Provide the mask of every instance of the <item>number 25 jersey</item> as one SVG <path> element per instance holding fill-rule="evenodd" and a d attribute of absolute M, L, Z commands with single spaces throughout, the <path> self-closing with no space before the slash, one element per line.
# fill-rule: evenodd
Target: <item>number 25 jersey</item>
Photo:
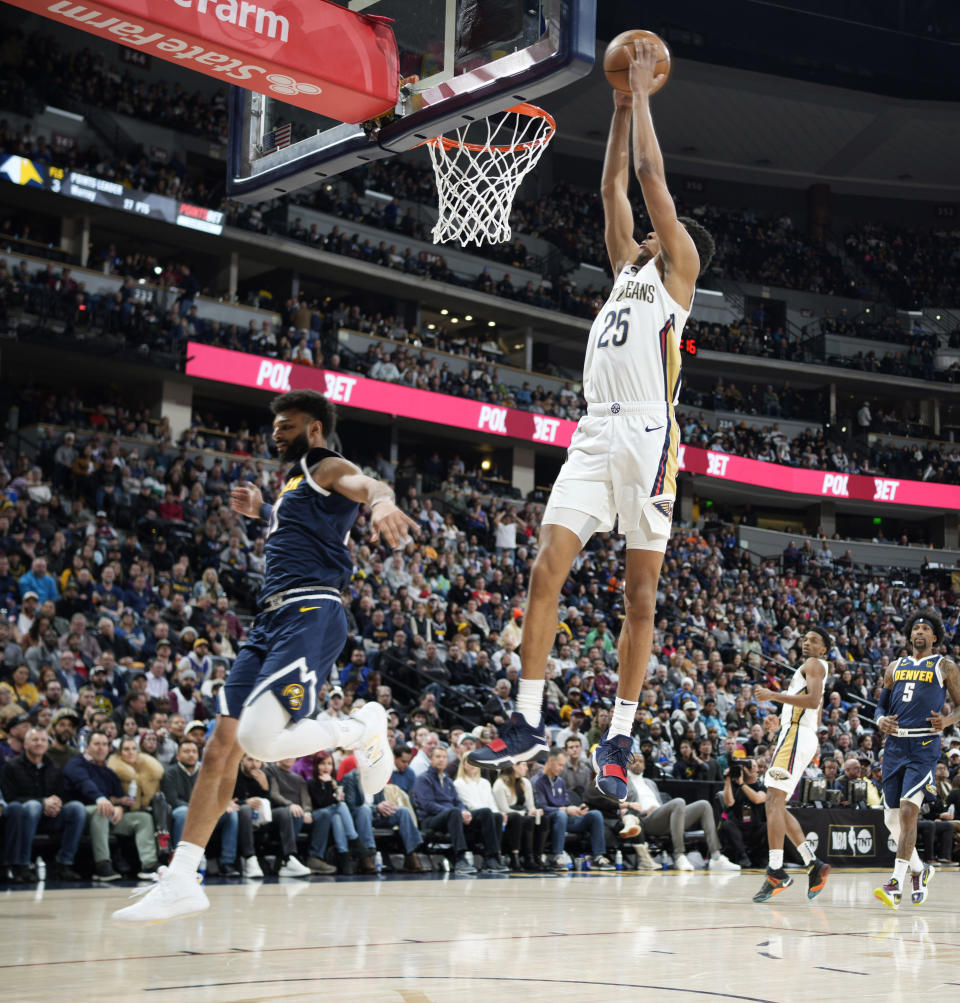
<path fill-rule="evenodd" d="M 689 311 L 676 302 L 665 289 L 657 269 L 657 257 L 640 266 L 635 264 L 625 266 L 616 278 L 610 295 L 591 327 L 584 363 L 583 393 L 587 403 L 631 402 L 661 402 L 671 406 L 677 403 L 681 382 L 681 362 L 680 339 Z"/>

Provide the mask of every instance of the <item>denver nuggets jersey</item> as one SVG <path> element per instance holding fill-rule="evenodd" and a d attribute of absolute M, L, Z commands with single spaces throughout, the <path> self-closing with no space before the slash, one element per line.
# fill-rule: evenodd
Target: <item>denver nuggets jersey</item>
<path fill-rule="evenodd" d="M 352 573 L 352 562 L 345 542 L 357 515 L 359 504 L 344 496 L 321 487 L 309 476 L 309 469 L 325 457 L 340 455 L 326 449 L 312 449 L 287 474 L 282 490 L 269 515 L 266 545 L 266 574 L 260 597 L 261 601 L 276 593 L 301 586 L 320 585 L 343 588 Z"/>
<path fill-rule="evenodd" d="M 611 294 L 593 323 L 589 336 L 584 365 L 583 393 L 587 403 L 629 402 L 652 402 L 677 403 L 681 382 L 680 336 L 690 311 L 674 301 L 663 286 L 655 258 L 642 265 L 627 265 L 616 278 Z"/>
<path fill-rule="evenodd" d="M 917 660 L 909 656 L 901 657 L 893 666 L 893 684 L 889 706 L 889 714 L 897 716 L 899 728 L 930 728 L 929 715 L 941 711 L 946 699 L 946 690 L 940 666 L 942 655 L 930 655 Z"/>
<path fill-rule="evenodd" d="M 822 709 L 822 689 L 820 702 L 815 709 L 808 709 L 787 705 L 782 706 L 785 713 L 789 708 L 791 715 L 790 721 L 781 721 L 781 727 L 788 724 L 809 728 L 815 733 L 819 727 Z M 785 693 L 792 695 L 807 693 L 807 679 L 799 667 L 793 675 Z M 827 664 L 823 659 L 818 659 L 823 667 L 826 678 Z"/>

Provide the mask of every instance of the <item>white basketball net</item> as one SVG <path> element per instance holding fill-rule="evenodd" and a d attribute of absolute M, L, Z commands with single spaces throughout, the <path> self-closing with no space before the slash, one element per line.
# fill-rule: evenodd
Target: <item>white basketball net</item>
<path fill-rule="evenodd" d="M 434 169 L 438 196 L 438 220 L 432 232 L 434 243 L 456 240 L 463 244 L 472 242 L 479 246 L 486 242 L 493 244 L 509 241 L 512 235 L 509 219 L 513 200 L 522 179 L 536 164 L 556 130 L 555 120 L 545 112 L 531 105 L 522 103 L 493 118 L 470 123 L 454 132 L 455 138 L 439 136 L 427 141 Z M 482 142 L 467 142 L 467 133 L 473 127 L 476 136 L 485 127 L 486 139 Z"/>

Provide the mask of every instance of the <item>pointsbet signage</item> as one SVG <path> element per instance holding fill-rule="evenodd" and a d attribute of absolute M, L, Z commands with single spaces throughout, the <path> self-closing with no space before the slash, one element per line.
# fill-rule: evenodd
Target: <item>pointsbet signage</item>
<path fill-rule="evenodd" d="M 566 448 L 570 442 L 577 422 L 364 378 L 351 374 L 330 371 L 190 342 L 188 346 L 187 375 L 280 393 L 293 389 L 316 389 L 340 405 L 491 434 L 495 436 Z M 678 451 L 679 467 L 682 471 L 794 494 L 915 506 L 943 510 L 960 508 L 960 488 L 950 485 L 791 467 L 681 444 Z"/>
<path fill-rule="evenodd" d="M 263 0 L 262 4 L 243 0 L 111 0 L 77 3 L 72 0 L 11 0 L 13 5 L 130 48 L 346 123 L 359 123 L 395 108 L 399 70 L 396 42 L 387 19 L 356 13 L 327 0 Z"/>

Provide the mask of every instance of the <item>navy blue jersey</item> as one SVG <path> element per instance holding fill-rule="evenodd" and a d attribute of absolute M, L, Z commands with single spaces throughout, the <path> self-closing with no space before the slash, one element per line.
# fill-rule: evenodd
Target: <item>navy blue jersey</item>
<path fill-rule="evenodd" d="M 329 450 L 316 448 L 310 450 L 287 474 L 281 493 L 269 514 L 266 544 L 266 575 L 260 594 L 261 600 L 288 589 L 312 585 L 323 585 L 341 588 L 349 581 L 353 565 L 345 543 L 359 508 L 358 503 L 338 493 L 324 489 L 310 477 L 309 469 L 325 457 L 340 455 Z"/>
<path fill-rule="evenodd" d="M 899 728 L 929 728 L 931 713 L 942 711 L 946 698 L 946 690 L 940 666 L 941 655 L 930 655 L 917 660 L 908 656 L 901 657 L 893 666 L 893 683 L 889 705 L 889 714 L 897 716 Z"/>

